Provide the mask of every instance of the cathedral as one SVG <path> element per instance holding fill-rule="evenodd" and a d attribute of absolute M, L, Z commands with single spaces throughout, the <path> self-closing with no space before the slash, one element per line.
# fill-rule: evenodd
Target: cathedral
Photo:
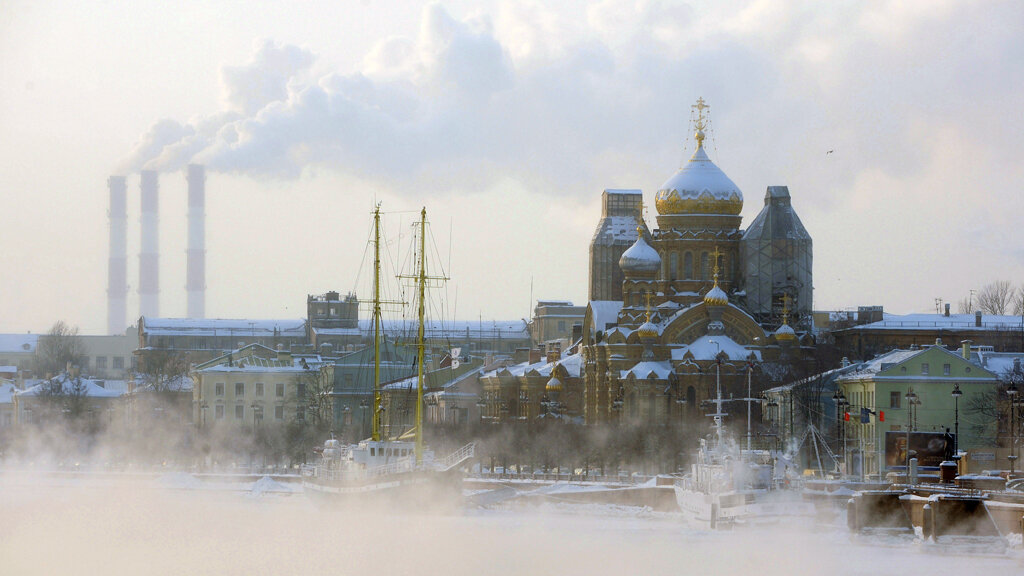
<path fill-rule="evenodd" d="M 587 423 L 619 422 L 652 425 L 670 425 L 702 422 L 708 403 L 720 393 L 728 400 L 723 411 L 747 412 L 742 400 L 760 391 L 748 392 L 751 381 L 764 382 L 764 376 L 807 357 L 814 344 L 806 330 L 810 325 L 812 306 L 812 240 L 793 209 L 787 186 L 768 186 L 763 208 L 746 230 L 741 229 L 743 194 L 731 179 L 710 160 L 704 148 L 708 106 L 701 98 L 694 107 L 695 153 L 656 193 L 657 228 L 649 230 L 641 212 L 642 196 L 638 190 L 605 190 L 602 219 L 590 247 L 590 294 L 579 348 L 582 359 L 582 415 Z"/>

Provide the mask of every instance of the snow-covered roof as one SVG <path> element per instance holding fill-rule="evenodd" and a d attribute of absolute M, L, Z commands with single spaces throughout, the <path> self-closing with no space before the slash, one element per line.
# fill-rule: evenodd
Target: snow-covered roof
<path fill-rule="evenodd" d="M 1014 371 L 1015 363 L 1024 363 L 1024 353 L 1002 352 L 997 352 L 984 350 L 977 352 L 976 357 L 972 357 L 972 361 L 989 371 L 996 374 L 1001 377 L 1005 377 Z"/>
<path fill-rule="evenodd" d="M 97 383 L 101 381 L 86 378 L 72 379 L 65 373 L 48 380 L 17 393 L 22 396 L 36 397 L 53 393 L 58 390 L 65 394 L 75 393 L 74 386 L 80 382 L 82 387 L 80 392 L 85 396 L 95 398 L 115 398 L 121 396 L 121 392 L 104 388 Z"/>
<path fill-rule="evenodd" d="M 855 377 L 877 373 L 888 368 L 892 365 L 903 362 L 923 352 L 923 348 L 914 350 L 895 350 L 885 353 L 859 365 L 859 367 L 848 376 Z"/>
<path fill-rule="evenodd" d="M 623 301 L 590 301 L 589 306 L 592 311 L 592 316 L 594 329 L 602 331 L 607 330 L 607 325 L 617 323 L 618 315 L 623 306 Z"/>
<path fill-rule="evenodd" d="M 0 374 L 14 373 L 18 373 L 18 367 L 10 365 L 0 365 Z"/>
<path fill-rule="evenodd" d="M 625 378 L 631 374 L 638 379 L 646 379 L 653 374 L 655 378 L 665 380 L 673 370 L 671 363 L 667 361 L 645 361 L 636 364 L 628 370 L 622 370 L 619 377 Z"/>
<path fill-rule="evenodd" d="M 688 352 L 692 354 L 695 360 L 714 360 L 720 352 L 724 353 L 730 361 L 745 361 L 753 354 L 755 358 L 760 359 L 760 351 L 747 349 L 727 336 L 723 335 L 711 336 L 703 335 L 688 345 L 672 349 L 672 360 L 682 360 Z"/>
<path fill-rule="evenodd" d="M 314 327 L 313 330 L 314 334 L 329 336 L 360 336 L 365 332 L 359 328 L 322 328 Z"/>
<path fill-rule="evenodd" d="M 581 375 L 582 363 L 582 353 L 575 353 L 577 354 L 567 355 L 556 362 L 557 365 L 561 366 L 566 370 L 570 377 L 578 377 Z"/>
<path fill-rule="evenodd" d="M 263 337 L 275 335 L 286 337 L 305 337 L 305 319 L 203 319 L 143 317 L 143 323 L 146 333 L 151 336 L 157 335 L 172 336 L 184 335 L 195 336 L 227 336 L 236 335 L 240 337 L 249 336 Z"/>
<path fill-rule="evenodd" d="M 485 339 L 492 338 L 528 340 L 530 338 L 526 322 L 522 320 L 506 321 L 491 320 L 487 321 L 470 320 L 440 321 L 425 321 L 424 332 L 426 339 L 441 339 L 446 338 L 457 341 L 464 339 Z M 405 321 L 390 320 L 384 319 L 382 327 L 386 333 L 403 333 L 414 334 L 418 328 L 417 321 L 413 319 Z M 371 320 L 360 320 L 360 327 L 366 334 L 372 330 Z"/>
<path fill-rule="evenodd" d="M 188 392 L 193 390 L 193 382 L 191 378 L 185 375 L 179 375 L 168 379 L 162 386 L 162 390 L 170 392 Z M 145 376 L 137 376 L 135 392 L 138 393 L 149 392 L 155 389 L 153 385 L 144 380 Z M 111 386 L 111 382 L 107 380 L 106 389 L 117 390 L 114 386 Z M 121 387 L 122 392 L 127 390 Z"/>
<path fill-rule="evenodd" d="M 34 353 L 38 342 L 39 334 L 0 334 L 0 353 Z"/>
<path fill-rule="evenodd" d="M 618 244 L 632 243 L 637 237 L 637 227 L 639 223 L 636 217 L 632 216 L 606 216 L 601 219 L 598 230 L 595 234 L 594 241 L 605 244 L 609 243 Z"/>
<path fill-rule="evenodd" d="M 972 314 L 952 314 L 948 316 L 941 314 L 910 314 L 900 315 L 885 313 L 881 321 L 855 326 L 850 330 L 899 330 L 928 329 L 940 328 L 962 330 L 1019 330 L 1022 325 L 1022 316 L 994 315 L 982 315 L 980 327 L 976 326 L 976 316 Z"/>

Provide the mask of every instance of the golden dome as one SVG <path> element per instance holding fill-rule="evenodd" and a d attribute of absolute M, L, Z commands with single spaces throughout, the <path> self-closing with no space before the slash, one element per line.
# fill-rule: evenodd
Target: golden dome
<path fill-rule="evenodd" d="M 739 215 L 743 206 L 743 196 L 738 187 L 708 157 L 703 147 L 705 135 L 706 119 L 703 111 L 707 108 L 702 98 L 694 107 L 698 112 L 695 136 L 697 143 L 697 149 L 687 164 L 664 183 L 656 195 L 656 208 L 660 215 L 707 214 L 714 215 Z"/>
<path fill-rule="evenodd" d="M 560 380 L 553 376 L 547 383 L 545 388 L 547 392 L 560 392 L 563 386 Z"/>
<path fill-rule="evenodd" d="M 659 336 L 658 329 L 649 319 L 635 330 L 639 338 L 644 339 L 653 339 Z"/>

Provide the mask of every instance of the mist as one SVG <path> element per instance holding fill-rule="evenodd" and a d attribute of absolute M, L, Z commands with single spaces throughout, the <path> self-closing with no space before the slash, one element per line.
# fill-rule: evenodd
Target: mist
<path fill-rule="evenodd" d="M 525 573 L 579 575 L 606 574 L 713 574 L 814 575 L 879 575 L 915 573 L 1009 573 L 1021 567 L 1020 559 L 957 554 L 903 540 L 860 542 L 840 529 L 766 529 L 713 533 L 688 529 L 678 517 L 635 508 L 556 505 L 465 510 L 444 515 L 349 510 L 344 506 L 323 506 L 301 495 L 253 494 L 242 491 L 184 490 L 155 478 L 92 479 L 6 470 L 0 477 L 0 549 L 6 573 L 15 574 L 386 574 L 519 575 Z"/>

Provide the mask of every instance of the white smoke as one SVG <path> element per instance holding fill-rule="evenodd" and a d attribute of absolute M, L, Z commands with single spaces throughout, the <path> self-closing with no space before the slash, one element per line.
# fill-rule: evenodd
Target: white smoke
<path fill-rule="evenodd" d="M 912 182 L 933 173 L 951 141 L 993 150 L 986 137 L 1010 146 L 1022 143 L 1019 134 L 1000 125 L 998 118 L 1015 116 L 1022 97 L 1004 88 L 1022 76 L 1010 66 L 1024 54 L 1007 22 L 1020 21 L 1020 4 L 997 3 L 983 10 L 944 2 L 920 11 L 898 3 L 856 4 L 832 8 L 758 2 L 724 3 L 699 9 L 668 2 L 608 0 L 581 12 L 561 11 L 536 3 L 506 3 L 493 19 L 477 15 L 456 19 L 437 3 L 424 8 L 417 38 L 391 37 L 378 42 L 354 72 L 313 73 L 315 56 L 306 49 L 262 41 L 248 64 L 223 68 L 225 110 L 185 123 L 162 119 L 145 134 L 124 165 L 172 170 L 194 160 L 216 171 L 294 179 L 308 168 L 324 168 L 392 184 L 395 190 L 458 185 L 465 190 L 510 178 L 536 189 L 554 189 L 582 196 L 610 186 L 656 187 L 685 158 L 690 104 L 700 95 L 712 103 L 714 145 L 729 153 L 718 161 L 756 204 L 764 185 L 789 183 L 824 192 L 809 200 L 824 208 L 845 197 L 836 192 L 888 179 L 919 201 L 930 191 Z M 989 188 L 1000 188 L 1006 181 L 988 172 Z"/>

